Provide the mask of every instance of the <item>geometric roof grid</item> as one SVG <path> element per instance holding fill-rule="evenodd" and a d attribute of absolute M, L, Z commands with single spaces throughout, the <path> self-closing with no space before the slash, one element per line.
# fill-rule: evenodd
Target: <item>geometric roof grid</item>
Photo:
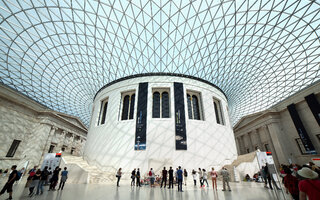
<path fill-rule="evenodd" d="M 275 0 L 239 0 L 235 1 L 189 0 L 172 1 L 156 0 L 107 1 L 91 0 L 0 0 L 0 82 L 17 90 L 54 110 L 77 116 L 88 126 L 90 120 L 93 99 L 97 91 L 106 84 L 123 77 L 143 73 L 156 73 L 160 72 L 184 74 L 204 79 L 220 87 L 228 98 L 229 112 L 233 125 L 244 115 L 260 111 L 269 107 L 320 79 L 320 1 L 298 0 L 279 1 Z"/>

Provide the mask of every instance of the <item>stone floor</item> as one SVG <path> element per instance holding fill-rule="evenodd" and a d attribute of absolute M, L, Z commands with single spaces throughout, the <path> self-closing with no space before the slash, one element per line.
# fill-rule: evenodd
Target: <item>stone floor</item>
<path fill-rule="evenodd" d="M 98 200 L 102 199 L 107 200 L 169 200 L 227 200 L 231 199 L 242 200 L 255 200 L 257 199 L 262 200 L 285 199 L 281 190 L 269 190 L 264 188 L 262 183 L 249 183 L 245 182 L 241 183 L 231 183 L 232 192 L 222 190 L 221 182 L 218 182 L 218 192 L 213 191 L 211 186 L 208 188 L 201 188 L 190 185 L 183 187 L 184 192 L 178 192 L 176 187 L 173 189 L 162 189 L 158 187 L 152 188 L 148 186 L 144 186 L 140 188 L 132 187 L 127 183 L 123 182 L 119 182 L 121 187 L 116 187 L 115 185 L 99 184 L 66 184 L 63 191 L 48 191 L 48 187 L 45 187 L 45 190 L 43 194 L 39 196 L 34 196 L 30 198 L 28 195 L 28 189 L 24 187 L 25 181 L 23 180 L 14 186 L 14 192 L 13 199 L 28 199 L 51 200 Z M 8 194 L 5 193 L 4 195 L 0 196 L 0 200 L 8 198 Z M 4 181 L 3 180 L 0 184 L 1 189 L 3 187 Z M 292 199 L 287 196 L 286 194 L 286 199 Z"/>

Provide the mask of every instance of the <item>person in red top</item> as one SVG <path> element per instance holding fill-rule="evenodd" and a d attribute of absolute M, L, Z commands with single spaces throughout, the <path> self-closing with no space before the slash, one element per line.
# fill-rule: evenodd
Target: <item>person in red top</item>
<path fill-rule="evenodd" d="M 298 185 L 299 181 L 296 177 L 292 175 L 292 171 L 288 167 L 284 167 L 283 169 L 286 176 L 284 178 L 284 186 L 285 184 L 287 195 L 290 192 L 291 195 L 294 200 L 299 200 L 299 192 Z"/>
<path fill-rule="evenodd" d="M 306 179 L 300 181 L 299 183 L 299 187 L 300 195 L 299 193 L 300 200 L 306 200 L 307 195 L 309 200 L 318 200 L 320 196 L 320 180 L 316 179 L 318 178 L 318 174 L 307 167 L 304 167 L 300 170 L 297 171 L 298 175 Z"/>

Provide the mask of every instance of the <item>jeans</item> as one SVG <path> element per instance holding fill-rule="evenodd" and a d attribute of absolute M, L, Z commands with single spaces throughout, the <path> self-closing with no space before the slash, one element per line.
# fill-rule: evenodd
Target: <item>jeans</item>
<path fill-rule="evenodd" d="M 161 184 L 161 188 L 163 185 L 164 182 L 164 189 L 166 186 L 167 178 L 163 178 Z"/>
<path fill-rule="evenodd" d="M 178 191 L 182 191 L 182 182 L 183 180 L 182 179 L 178 179 Z"/>
<path fill-rule="evenodd" d="M 119 186 L 119 184 L 121 176 L 116 177 L 118 178 L 117 182 L 117 186 Z"/>
<path fill-rule="evenodd" d="M 202 185 L 204 185 L 205 181 L 207 185 L 208 188 L 209 186 L 207 179 L 203 179 Z"/>
<path fill-rule="evenodd" d="M 38 186 L 37 185 L 37 190 L 36 194 L 38 195 L 40 192 L 40 190 L 42 194 L 43 192 L 43 186 L 46 182 L 46 180 L 40 180 Z"/>

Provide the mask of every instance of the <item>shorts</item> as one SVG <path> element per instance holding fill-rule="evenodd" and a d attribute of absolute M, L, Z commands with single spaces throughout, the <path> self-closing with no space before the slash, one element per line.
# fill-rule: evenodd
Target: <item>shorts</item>
<path fill-rule="evenodd" d="M 1 194 L 3 194 L 6 190 L 7 192 L 8 193 L 9 193 L 13 191 L 12 189 L 14 181 L 13 183 L 9 183 L 7 182 L 4 186 L 0 193 Z"/>

